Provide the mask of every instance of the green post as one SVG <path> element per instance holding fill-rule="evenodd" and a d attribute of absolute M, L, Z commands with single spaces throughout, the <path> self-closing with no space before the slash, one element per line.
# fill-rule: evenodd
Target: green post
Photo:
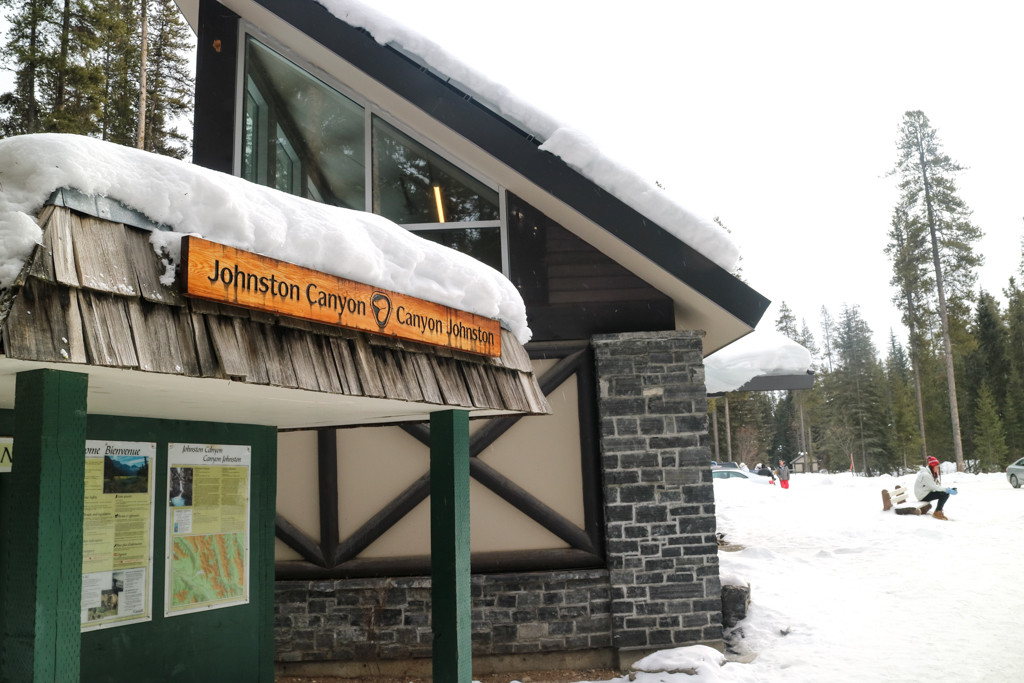
<path fill-rule="evenodd" d="M 469 448 L 468 412 L 459 410 L 431 413 L 431 447 L 430 468 L 431 490 L 431 553 L 433 653 L 433 680 L 439 683 L 471 683 L 472 657 L 471 648 Z"/>
<path fill-rule="evenodd" d="M 85 447 L 88 375 L 50 370 L 35 370 L 17 374 L 14 435 L 15 457 L 3 506 L 3 541 L 2 566 L 3 587 L 2 642 L 0 646 L 0 681 L 80 681 L 80 621 Z"/>

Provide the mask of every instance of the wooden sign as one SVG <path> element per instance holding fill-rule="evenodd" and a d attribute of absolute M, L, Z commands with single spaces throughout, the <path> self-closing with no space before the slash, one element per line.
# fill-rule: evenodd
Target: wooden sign
<path fill-rule="evenodd" d="M 182 238 L 182 260 L 186 294 L 195 297 L 348 328 L 490 356 L 501 356 L 500 325 L 498 321 L 398 293 L 377 288 L 192 236 Z"/>

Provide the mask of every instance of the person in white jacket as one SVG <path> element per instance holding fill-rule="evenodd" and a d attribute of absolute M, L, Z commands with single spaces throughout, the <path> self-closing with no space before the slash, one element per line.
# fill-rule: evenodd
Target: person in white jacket
<path fill-rule="evenodd" d="M 950 495 L 955 493 L 955 489 L 947 488 L 941 483 L 940 464 L 935 457 L 929 456 L 927 460 L 927 468 L 920 471 L 915 481 L 914 488 L 915 494 L 919 501 L 938 501 L 933 517 L 941 520 L 948 520 L 943 511 L 943 507 Z"/>

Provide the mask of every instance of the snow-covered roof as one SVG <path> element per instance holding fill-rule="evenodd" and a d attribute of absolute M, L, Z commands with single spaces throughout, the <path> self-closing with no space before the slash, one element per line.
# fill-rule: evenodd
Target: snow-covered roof
<path fill-rule="evenodd" d="M 705 359 L 705 382 L 708 394 L 716 394 L 738 390 L 756 377 L 780 377 L 794 375 L 806 375 L 811 365 L 810 351 L 778 332 L 767 330 L 757 330 Z"/>
<path fill-rule="evenodd" d="M 367 31 L 378 44 L 395 50 L 542 143 L 540 148 L 558 157 L 583 176 L 729 273 L 734 271 L 739 259 L 739 249 L 725 230 L 706 217 L 700 216 L 683 206 L 642 174 L 605 154 L 598 143 L 578 130 L 546 113 L 541 106 L 525 100 L 454 56 L 442 46 L 392 16 L 388 16 L 359 0 L 291 0 L 287 6 L 271 10 L 279 14 L 286 9 L 289 13 L 301 14 L 303 5 L 318 5 L 346 24 Z M 243 16 L 268 17 L 261 9 L 253 14 L 253 0 L 221 0 L 222 4 Z M 198 32 L 199 0 L 175 0 L 189 24 Z M 269 28 L 261 24 L 262 31 Z"/>
<path fill-rule="evenodd" d="M 423 239 L 380 216 L 313 202 L 181 161 L 83 136 L 43 134 L 0 139 L 0 287 L 10 286 L 42 234 L 33 217 L 54 190 L 65 187 L 119 201 L 169 230 L 152 232 L 151 244 L 169 259 L 168 278 L 174 278 L 173 265 L 179 257 L 181 236 L 190 234 L 374 286 L 406 294 L 502 321 L 523 344 L 531 338 L 522 297 L 510 281 L 497 271 L 471 257 Z"/>
<path fill-rule="evenodd" d="M 379 44 L 391 46 L 417 61 L 481 103 L 543 142 L 541 148 L 561 158 L 575 170 L 729 272 L 736 268 L 740 251 L 726 231 L 709 219 L 699 216 L 682 206 L 664 191 L 638 173 L 604 154 L 597 143 L 579 131 L 551 117 L 534 104 L 524 100 L 453 56 L 441 46 L 401 23 L 357 0 L 315 0 L 332 14 L 350 25 L 366 30 Z"/>

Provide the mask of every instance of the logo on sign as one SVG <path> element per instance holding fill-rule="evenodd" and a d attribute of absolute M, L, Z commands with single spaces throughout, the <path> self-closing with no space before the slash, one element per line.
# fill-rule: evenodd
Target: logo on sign
<path fill-rule="evenodd" d="M 371 297 L 370 303 L 377 324 L 381 329 L 385 328 L 390 318 L 392 311 L 392 303 L 390 299 L 387 295 L 380 292 L 374 292 Z"/>

